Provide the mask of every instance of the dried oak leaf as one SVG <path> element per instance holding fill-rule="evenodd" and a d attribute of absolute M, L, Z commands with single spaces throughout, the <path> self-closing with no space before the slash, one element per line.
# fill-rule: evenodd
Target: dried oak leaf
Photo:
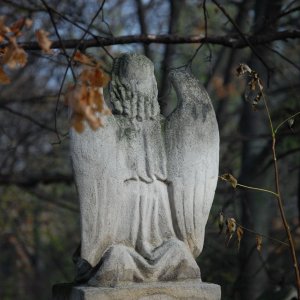
<path fill-rule="evenodd" d="M 71 87 L 67 93 L 65 99 L 66 104 L 72 109 L 73 115 L 71 120 L 71 124 L 77 132 L 82 132 L 84 128 L 83 125 L 83 121 L 86 120 L 90 127 L 95 130 L 103 126 L 102 121 L 100 117 L 96 112 L 105 113 L 107 112 L 104 109 L 104 100 L 101 92 L 96 88 L 78 84 L 78 85 Z"/>
<path fill-rule="evenodd" d="M 1 67 L 0 68 L 0 84 L 8 84 L 12 81 L 10 79 Z"/>
<path fill-rule="evenodd" d="M 75 54 L 73 59 L 74 61 L 79 62 L 83 64 L 94 66 L 96 65 L 92 58 L 88 56 L 85 54 L 84 54 L 78 50 L 77 50 Z"/>
<path fill-rule="evenodd" d="M 15 22 L 10 26 L 10 30 L 15 36 L 19 36 L 21 33 L 21 31 L 26 23 L 26 18 L 21 18 Z"/>
<path fill-rule="evenodd" d="M 9 38 L 10 41 L 8 46 L 5 49 L 4 53 L 2 57 L 2 63 L 7 65 L 9 68 L 14 69 L 25 66 L 27 62 L 27 55 L 23 48 L 19 47 L 16 41 L 15 37 L 11 38 Z"/>
<path fill-rule="evenodd" d="M 238 226 L 237 230 L 236 230 L 238 242 L 238 252 L 240 248 L 240 243 L 244 233 L 243 229 L 239 226 Z"/>
<path fill-rule="evenodd" d="M 228 237 L 228 244 L 231 239 L 233 235 L 236 231 L 237 226 L 236 225 L 236 220 L 233 218 L 228 218 L 226 221 L 227 230 L 226 233 Z"/>
<path fill-rule="evenodd" d="M 237 179 L 231 174 L 230 173 L 226 173 L 222 175 L 221 174 L 220 178 L 225 181 L 229 182 L 232 186 L 234 188 L 236 188 L 238 183 Z"/>
<path fill-rule="evenodd" d="M 101 69 L 97 68 L 87 68 L 83 70 L 80 75 L 79 78 L 82 82 L 86 83 L 91 86 L 98 87 L 105 87 L 107 84 L 109 80 L 109 78 Z"/>
<path fill-rule="evenodd" d="M 259 252 L 261 252 L 262 246 L 262 236 L 260 235 L 256 235 L 256 247 Z"/>
<path fill-rule="evenodd" d="M 44 29 L 40 29 L 35 32 L 35 33 L 38 43 L 42 50 L 46 53 L 51 53 L 52 51 L 51 49 L 52 41 L 50 41 L 48 37 L 49 33 L 43 30 Z"/>
<path fill-rule="evenodd" d="M 241 76 L 247 74 L 251 74 L 252 70 L 247 64 L 245 64 L 241 63 L 236 70 L 237 72 L 237 76 Z"/>

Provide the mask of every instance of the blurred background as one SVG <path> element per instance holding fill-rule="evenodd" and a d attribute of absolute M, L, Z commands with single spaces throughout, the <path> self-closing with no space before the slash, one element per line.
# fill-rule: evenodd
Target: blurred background
<path fill-rule="evenodd" d="M 218 1 L 174 0 L 107 0 L 92 24 L 91 21 L 103 1 L 75 1 L 55 0 L 46 2 L 34 0 L 1 0 L 0 9 L 1 23 L 11 24 L 23 17 L 33 20 L 32 28 L 22 31 L 19 42 L 35 41 L 34 31 L 42 28 L 49 32 L 49 40 L 58 40 L 58 34 L 63 40 L 147 34 L 167 34 L 179 36 L 199 35 L 216 38 L 216 43 L 192 44 L 147 44 L 137 43 L 80 49 L 98 60 L 106 70 L 110 71 L 114 57 L 126 52 L 144 53 L 154 62 L 159 91 L 159 100 L 162 112 L 167 116 L 177 104 L 166 75 L 173 68 L 189 68 L 207 89 L 215 108 L 220 130 L 220 174 L 231 173 L 241 184 L 274 190 L 274 171 L 272 163 L 272 141 L 266 113 L 260 101 L 253 110 L 253 100 L 244 98 L 245 80 L 236 77 L 236 69 L 240 63 L 245 63 L 258 72 L 263 81 L 275 127 L 300 109 L 299 93 L 300 57 L 299 29 L 300 11 L 299 1 L 287 0 L 248 0 Z M 69 157 L 68 114 L 63 102 L 63 96 L 68 85 L 73 83 L 72 71 L 63 52 L 56 49 L 50 54 L 28 49 L 28 65 L 17 70 L 4 69 L 12 80 L 10 84 L 0 86 L 0 299 L 50 299 L 52 284 L 72 281 L 74 276 L 72 256 L 80 241 L 79 230 L 79 210 Z M 203 252 L 198 259 L 203 281 L 211 282 L 222 285 L 222 299 L 296 299 L 293 266 L 285 233 L 274 196 L 266 193 L 233 187 L 224 181 L 219 181 L 214 202 L 206 229 L 206 240 Z M 277 148 L 281 188 L 287 217 L 295 240 L 298 258 L 300 247 L 300 118 L 295 118 L 281 126 L 277 136 Z M 219 230 L 220 212 L 227 218 L 234 218 L 244 229 L 239 248 L 236 233 L 231 239 Z M 277 32 L 291 32 L 291 39 L 279 38 L 269 43 Z M 234 47 L 234 40 L 247 42 L 243 48 Z M 257 250 L 258 237 L 262 237 L 261 250 Z M 73 48 L 66 51 L 71 56 Z M 83 30 L 89 28 L 88 34 Z"/>

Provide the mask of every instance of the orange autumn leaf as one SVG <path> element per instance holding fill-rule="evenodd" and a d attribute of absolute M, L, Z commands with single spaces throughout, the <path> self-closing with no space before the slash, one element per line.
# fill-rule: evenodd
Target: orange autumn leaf
<path fill-rule="evenodd" d="M 79 77 L 82 82 L 85 82 L 92 86 L 98 87 L 102 87 L 106 86 L 109 80 L 109 78 L 101 69 L 97 68 L 93 68 L 91 69 L 87 69 L 83 70 Z"/>
<path fill-rule="evenodd" d="M 75 54 L 73 59 L 75 59 L 73 60 L 79 62 L 83 64 L 90 65 L 94 66 L 95 64 L 92 59 L 88 56 L 84 54 L 77 50 Z"/>
<path fill-rule="evenodd" d="M 105 109 L 104 101 L 102 93 L 99 89 L 94 87 L 88 86 L 84 84 L 82 85 L 78 84 L 75 86 L 71 86 L 67 92 L 65 98 L 65 102 L 72 110 L 73 114 L 71 120 L 71 126 L 79 133 L 83 131 L 84 127 L 83 122 L 86 121 L 91 128 L 95 130 L 103 126 L 102 122 L 101 117 L 98 113 L 105 115 L 109 114 L 109 110 Z"/>
<path fill-rule="evenodd" d="M 51 49 L 52 41 L 50 41 L 48 37 L 49 33 L 43 30 L 44 29 L 40 29 L 35 32 L 35 33 L 38 43 L 42 50 L 46 53 L 50 53 L 52 52 Z"/>
<path fill-rule="evenodd" d="M 82 133 L 84 130 L 84 126 L 83 122 L 84 120 L 84 116 L 81 114 L 76 113 L 72 116 L 71 121 L 71 126 L 77 131 L 75 132 Z"/>
<path fill-rule="evenodd" d="M 20 35 L 20 33 L 26 22 L 26 19 L 24 18 L 20 18 L 20 19 L 13 23 L 10 27 L 10 31 L 16 36 Z"/>
<path fill-rule="evenodd" d="M 12 81 L 10 79 L 1 67 L 0 68 L 0 84 L 8 84 Z"/>
<path fill-rule="evenodd" d="M 9 68 L 14 69 L 25 66 L 27 62 L 27 55 L 23 48 L 22 48 L 18 46 L 15 38 L 14 37 L 9 39 L 10 40 L 9 44 L 5 49 L 4 53 L 2 57 L 2 63 L 7 65 Z"/>

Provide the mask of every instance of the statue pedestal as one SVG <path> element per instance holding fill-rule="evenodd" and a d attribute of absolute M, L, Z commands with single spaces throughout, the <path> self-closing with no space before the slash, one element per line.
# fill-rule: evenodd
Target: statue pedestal
<path fill-rule="evenodd" d="M 194 280 L 171 282 L 136 283 L 125 286 L 118 286 L 113 288 L 103 287 L 75 286 L 71 284 L 58 284 L 53 287 L 53 296 L 52 300 L 130 300 L 167 300 L 177 299 L 209 300 L 221 300 L 221 287 L 215 284 L 200 282 L 202 281 L 196 279 Z"/>

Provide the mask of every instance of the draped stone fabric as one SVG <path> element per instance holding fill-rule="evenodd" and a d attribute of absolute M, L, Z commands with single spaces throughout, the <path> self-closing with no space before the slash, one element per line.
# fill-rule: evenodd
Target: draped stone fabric
<path fill-rule="evenodd" d="M 95 131 L 87 127 L 84 133 L 80 134 L 71 129 L 71 153 L 76 184 L 79 196 L 81 217 L 81 243 L 79 269 L 83 262 L 88 266 L 88 275 L 83 277 L 90 285 L 112 286 L 134 282 L 164 281 L 177 280 L 200 277 L 200 271 L 194 259 L 199 255 L 203 247 L 204 231 L 215 190 L 218 172 L 219 134 L 214 112 L 208 96 L 203 88 L 190 73 L 177 71 L 169 75 L 175 88 L 180 104 L 174 113 L 166 119 L 159 114 L 159 106 L 157 100 L 157 87 L 154 75 L 152 62 L 142 55 L 126 54 L 117 59 L 114 65 L 110 90 L 111 102 L 113 106 L 113 115 L 106 118 L 105 127 Z"/>

